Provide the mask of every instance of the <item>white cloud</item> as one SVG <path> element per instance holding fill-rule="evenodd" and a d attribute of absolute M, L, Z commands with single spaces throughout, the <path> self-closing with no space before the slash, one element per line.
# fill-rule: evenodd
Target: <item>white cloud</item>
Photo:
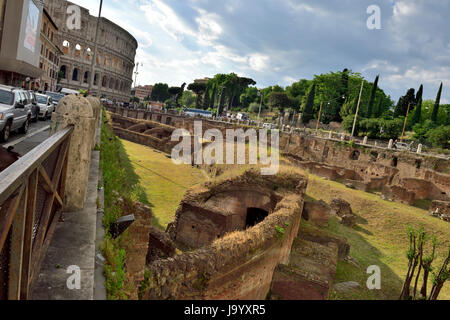
<path fill-rule="evenodd" d="M 394 4 L 393 11 L 394 17 L 399 18 L 399 17 L 416 15 L 414 14 L 418 13 L 418 11 L 415 5 L 410 1 L 398 1 Z"/>
<path fill-rule="evenodd" d="M 178 41 L 182 40 L 185 35 L 194 35 L 194 33 L 187 25 L 183 23 L 182 19 L 177 15 L 173 9 L 160 0 L 153 0 L 149 4 L 145 4 L 140 7 L 144 12 L 148 22 L 152 24 L 156 24 L 176 40 Z"/>
<path fill-rule="evenodd" d="M 267 56 L 260 54 L 253 54 L 249 56 L 249 67 L 256 71 L 262 71 L 266 68 L 267 68 L 270 58 Z"/>
<path fill-rule="evenodd" d="M 195 19 L 198 25 L 198 33 L 197 37 L 200 44 L 204 44 L 207 45 L 212 44 L 213 41 L 218 39 L 220 35 L 221 35 L 223 31 L 221 26 L 217 21 L 221 18 L 217 14 L 209 13 L 203 10 L 199 9 L 200 16 Z"/>

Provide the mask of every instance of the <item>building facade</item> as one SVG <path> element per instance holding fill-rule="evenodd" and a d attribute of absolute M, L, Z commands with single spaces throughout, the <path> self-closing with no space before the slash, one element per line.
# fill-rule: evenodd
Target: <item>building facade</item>
<path fill-rule="evenodd" d="M 55 36 L 58 30 L 56 25 L 48 13 L 46 9 L 44 9 L 40 35 L 41 42 L 40 57 L 39 67 L 43 72 L 39 80 L 39 91 L 56 91 L 57 81 L 58 81 L 59 65 L 60 58 L 63 53 L 59 47 L 55 43 Z"/>
<path fill-rule="evenodd" d="M 143 100 L 148 97 L 152 98 L 151 97 L 153 86 L 151 85 L 146 85 L 144 86 L 137 86 L 134 91 L 134 96 L 142 100 Z"/>
<path fill-rule="evenodd" d="M 43 8 L 41 2 L 36 0 L 0 0 L 0 84 L 23 87 L 31 89 L 33 84 L 41 75 L 43 71 L 39 68 L 40 46 L 41 48 L 39 33 L 42 20 L 42 16 Z"/>
<path fill-rule="evenodd" d="M 58 30 L 55 36 L 55 43 L 60 47 L 64 54 L 60 59 L 59 68 L 61 78 L 59 83 L 62 87 L 77 90 L 81 89 L 88 90 L 91 77 L 91 65 L 94 54 L 97 17 L 92 16 L 87 9 L 75 5 L 69 1 L 61 0 L 45 0 L 45 8 L 56 23 Z M 136 51 L 138 45 L 136 39 L 127 31 L 105 18 L 101 18 L 99 27 L 98 44 L 98 50 L 93 81 L 92 94 L 121 102 L 129 101 L 130 96 Z M 79 27 L 66 24 L 72 15 L 71 11 L 74 7 L 79 8 L 81 23 Z"/>

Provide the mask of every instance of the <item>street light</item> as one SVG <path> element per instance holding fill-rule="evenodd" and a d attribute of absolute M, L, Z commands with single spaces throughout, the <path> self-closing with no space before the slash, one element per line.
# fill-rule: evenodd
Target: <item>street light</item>
<path fill-rule="evenodd" d="M 91 64 L 91 72 L 88 90 L 88 94 L 90 94 L 94 83 L 95 73 L 95 65 L 97 57 L 98 45 L 98 36 L 100 21 L 103 2 L 103 0 L 100 0 L 100 4 L 99 11 L 96 28 L 95 38 L 94 49 L 94 53 L 93 58 Z M 98 86 L 98 96 L 101 97 L 101 86 L 99 81 Z M 97 80 L 101 81 L 101 78 Z"/>
<path fill-rule="evenodd" d="M 139 73 L 139 66 L 143 66 L 143 63 L 141 63 L 137 62 L 136 66 L 135 77 L 135 89 L 137 86 L 137 77 Z"/>

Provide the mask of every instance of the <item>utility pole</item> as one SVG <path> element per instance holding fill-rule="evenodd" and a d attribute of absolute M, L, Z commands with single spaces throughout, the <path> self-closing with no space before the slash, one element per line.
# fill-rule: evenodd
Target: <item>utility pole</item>
<path fill-rule="evenodd" d="M 319 112 L 318 119 L 316 126 L 316 135 L 319 127 L 319 122 L 320 124 L 322 110 L 323 102 L 321 102 L 320 108 Z"/>
<path fill-rule="evenodd" d="M 407 113 L 405 119 L 402 133 L 400 141 L 403 142 L 403 139 L 406 127 L 407 121 L 408 116 L 409 114 L 411 103 L 409 103 L 408 106 Z"/>
<path fill-rule="evenodd" d="M 97 21 L 95 38 L 94 49 L 94 53 L 93 58 L 91 64 L 91 72 L 88 90 L 88 94 L 92 94 L 91 92 L 93 87 L 95 75 L 95 65 L 97 57 L 98 45 L 98 36 L 100 21 L 102 8 L 103 0 L 100 0 L 100 4 L 98 17 Z M 101 79 L 98 79 L 98 97 L 101 98 L 101 83 L 102 85 Z"/>
<path fill-rule="evenodd" d="M 258 122 L 260 122 L 260 117 L 262 105 L 262 100 L 263 96 L 260 89 L 259 91 L 258 89 L 258 95 L 261 97 L 260 102 L 259 110 L 258 115 Z"/>
<path fill-rule="evenodd" d="M 354 137 L 354 134 L 356 126 L 357 119 L 359 111 L 361 100 L 362 93 L 364 84 L 364 80 L 362 80 L 361 88 L 359 96 L 357 108 L 354 120 L 352 131 L 351 137 Z"/>

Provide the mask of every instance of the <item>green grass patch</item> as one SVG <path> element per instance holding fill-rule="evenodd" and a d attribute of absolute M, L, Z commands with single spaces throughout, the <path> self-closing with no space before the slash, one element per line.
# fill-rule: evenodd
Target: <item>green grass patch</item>
<path fill-rule="evenodd" d="M 398 299 L 406 275 L 408 262 L 406 256 L 409 245 L 406 229 L 409 224 L 416 228 L 423 226 L 428 235 L 434 234 L 441 244 L 437 251 L 438 257 L 433 265 L 436 269 L 441 266 L 448 249 L 450 229 L 450 224 L 430 216 L 426 210 L 394 202 L 384 201 L 377 195 L 357 190 L 350 189 L 339 183 L 323 179 L 310 174 L 307 193 L 309 199 L 325 200 L 328 204 L 333 198 L 340 198 L 350 203 L 354 212 L 358 217 L 356 228 L 349 228 L 340 224 L 336 218 L 332 217 L 327 229 L 332 233 L 346 237 L 351 247 L 350 255 L 357 261 L 358 266 L 342 261 L 338 263 L 335 279 L 335 283 L 350 281 L 357 281 L 362 285 L 360 289 L 345 293 L 330 292 L 331 299 L 343 299 L 347 300 L 362 299 Z M 381 290 L 367 290 L 366 281 L 370 275 L 366 273 L 367 268 L 372 265 L 380 266 L 382 279 Z M 446 284 L 442 290 L 439 299 L 450 299 L 450 285 Z"/>
<path fill-rule="evenodd" d="M 109 126 L 104 109 L 103 116 L 103 122 L 101 131 L 100 166 L 103 174 L 104 194 L 104 211 L 103 224 L 106 231 L 105 240 L 101 249 L 106 260 L 105 262 L 104 271 L 106 279 L 107 297 L 110 300 L 127 299 L 133 291 L 131 284 L 127 282 L 126 271 L 126 250 L 128 233 L 126 232 L 117 239 L 113 239 L 109 233 L 110 225 L 118 219 L 122 214 L 121 209 L 115 202 L 120 195 L 125 201 L 131 201 L 136 200 L 149 205 L 144 191 L 139 184 L 139 179 L 133 168 L 121 141 L 116 137 Z"/>
<path fill-rule="evenodd" d="M 141 187 L 140 191 L 144 192 L 146 198 L 151 204 L 153 215 L 153 225 L 161 230 L 165 230 L 168 224 L 174 220 L 176 211 L 186 191 L 192 187 L 200 184 L 208 180 L 207 175 L 201 170 L 186 164 L 177 165 L 173 163 L 169 156 L 163 153 L 148 147 L 127 141 L 123 140 L 120 142 L 124 147 L 126 153 L 131 162 L 132 168 L 137 175 L 139 184 Z"/>

